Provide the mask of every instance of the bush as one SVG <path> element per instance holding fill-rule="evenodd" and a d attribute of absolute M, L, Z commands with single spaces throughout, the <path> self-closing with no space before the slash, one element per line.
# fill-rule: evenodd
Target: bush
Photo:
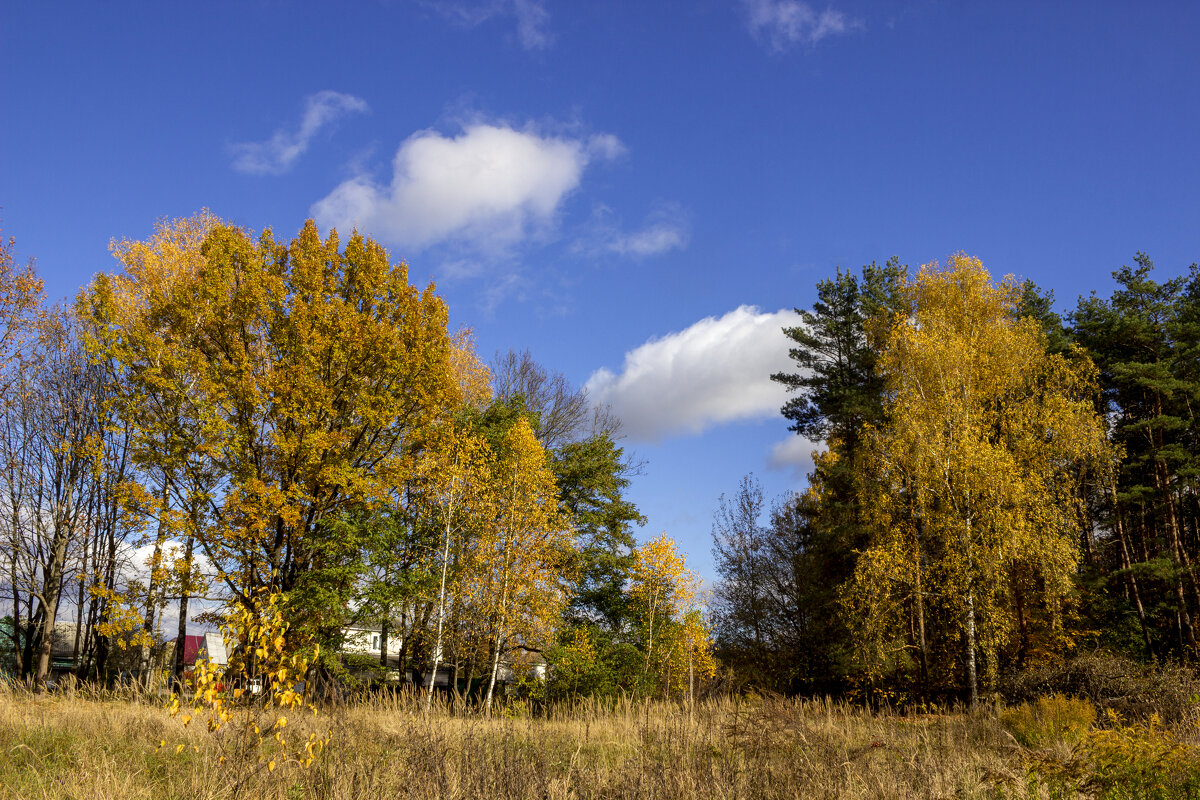
<path fill-rule="evenodd" d="M 1079 656 L 1060 665 L 1049 665 L 1027 669 L 1013 675 L 1001 687 L 1002 698 L 1010 704 L 1033 703 L 1040 697 L 1056 694 L 1085 698 L 1100 709 L 1113 710 L 1125 719 L 1146 720 L 1156 713 L 1163 722 L 1173 723 L 1193 716 L 1197 706 L 1196 698 L 1200 695 L 1200 680 L 1194 670 L 1178 666 L 1143 666 L 1127 658 L 1103 653 L 1093 653 Z"/>
<path fill-rule="evenodd" d="M 1038 748 L 1046 747 L 1058 741 L 1063 741 L 1071 745 L 1077 745 L 1085 740 L 1097 716 L 1095 706 L 1087 700 L 1055 694 L 1038 698 L 1034 703 L 1023 703 L 1018 706 L 1004 710 L 999 717 L 1001 721 L 1023 747 Z"/>
<path fill-rule="evenodd" d="M 1110 727 L 1093 731 L 1087 738 L 1085 749 L 1091 768 L 1088 784 L 1102 800 L 1174 800 L 1178 798 L 1200 798 L 1200 750 L 1180 743 L 1172 732 L 1162 725 L 1158 717 L 1152 714 L 1146 723 L 1125 724 L 1117 713 L 1110 711 L 1108 717 Z"/>

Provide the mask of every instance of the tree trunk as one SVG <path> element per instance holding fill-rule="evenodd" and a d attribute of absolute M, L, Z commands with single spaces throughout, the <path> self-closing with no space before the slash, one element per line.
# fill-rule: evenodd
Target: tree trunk
<path fill-rule="evenodd" d="M 116 583 L 118 544 L 116 533 L 117 521 L 117 514 L 115 507 L 109 511 L 106 535 L 108 547 L 107 560 L 103 577 L 103 586 L 110 592 L 115 590 Z M 107 659 L 111 651 L 111 638 L 107 635 L 98 635 L 95 644 L 95 661 L 97 676 L 103 676 L 107 670 Z M 103 599 L 99 604 L 97 612 L 97 619 L 103 619 L 111 600 Z"/>
<path fill-rule="evenodd" d="M 86 587 L 90 538 L 85 534 L 83 538 L 83 549 L 78 581 L 76 624 L 72 655 L 72 669 L 77 671 L 80 663 L 83 641 L 82 636 L 84 627 Z M 89 523 L 91 522 L 89 513 Z"/>
<path fill-rule="evenodd" d="M 923 702 L 928 702 L 928 688 L 929 684 L 928 663 L 928 650 L 926 632 L 924 600 L 922 577 L 923 570 L 920 561 L 920 553 L 918 549 L 918 564 L 916 572 L 916 597 L 917 627 L 920 661 L 921 683 L 921 696 Z"/>
<path fill-rule="evenodd" d="M 1166 465 L 1161 459 L 1155 458 L 1156 478 L 1164 498 L 1166 514 L 1166 525 L 1173 559 L 1187 577 L 1191 579 L 1189 559 L 1182 546 L 1175 503 L 1170 488 Z M 1180 610 L 1180 616 L 1188 651 L 1194 656 L 1197 651 L 1197 642 L 1184 590 L 1184 576 L 1180 575 L 1172 583 Z"/>
<path fill-rule="evenodd" d="M 494 652 L 487 691 L 485 701 L 485 713 L 490 715 L 495 684 L 496 684 L 502 649 L 500 640 L 498 637 L 494 647 Z"/>
<path fill-rule="evenodd" d="M 976 655 L 976 641 L 974 595 L 973 586 L 968 587 L 966 602 L 966 650 L 967 674 L 970 696 L 970 707 L 973 712 L 978 708 L 978 693 Z"/>
<path fill-rule="evenodd" d="M 142 644 L 139 662 L 139 676 L 144 682 L 148 677 L 150 668 L 151 644 L 154 640 L 155 618 L 158 601 L 157 594 L 159 582 L 158 577 L 161 568 L 160 563 L 167 534 L 166 516 L 169 499 L 168 492 L 168 483 L 164 475 L 161 500 L 162 504 L 154 548 L 149 562 L 150 572 L 143 625 L 143 633 L 148 641 Z"/>
<path fill-rule="evenodd" d="M 61 592 L 68 536 L 60 523 L 55 521 L 56 530 L 51 545 L 50 558 L 46 565 L 43 594 L 43 610 L 37 658 L 35 681 L 40 689 L 44 689 L 50 670 L 54 629 Z"/>
<path fill-rule="evenodd" d="M 35 612 L 34 608 L 33 597 L 29 596 L 26 601 L 25 644 L 23 654 L 24 670 L 22 677 L 32 679 L 36 672 L 36 656 L 37 648 L 40 642 L 40 633 L 45 610 L 45 606 L 39 605 Z"/>
<path fill-rule="evenodd" d="M 1126 574 L 1128 588 L 1138 614 L 1139 621 L 1146 650 L 1148 656 L 1153 656 L 1154 652 L 1149 633 L 1149 629 L 1136 575 L 1133 571 L 1130 549 L 1121 511 L 1117 499 L 1115 481 L 1110 481 L 1109 492 L 1109 501 L 1112 508 L 1114 522 L 1120 546 L 1121 560 L 1122 567 Z"/>
<path fill-rule="evenodd" d="M 11 583 L 13 598 L 12 625 L 12 637 L 16 662 L 15 666 L 17 674 L 22 676 L 26 675 L 28 662 L 24 655 L 24 647 L 22 641 L 21 608 L 21 596 L 16 579 L 16 572 L 15 567 L 16 559 L 15 555 L 17 551 L 15 546 L 12 550 L 13 556 L 10 560 L 12 567 Z M 31 630 L 25 628 L 24 638 L 28 639 Z"/>
<path fill-rule="evenodd" d="M 443 656 L 443 636 L 445 616 L 445 603 L 449 553 L 451 541 L 453 502 L 451 502 L 447 514 L 441 576 L 438 601 L 437 626 L 429 689 L 426 700 L 426 712 L 431 709 L 434 687 L 440 663 Z"/>
<path fill-rule="evenodd" d="M 408 609 L 406 604 L 402 602 L 400 612 L 400 632 L 401 640 L 398 655 L 398 669 L 400 673 L 400 678 L 402 682 L 407 680 L 407 670 L 408 652 L 411 638 L 408 634 L 410 629 L 408 623 Z"/>
<path fill-rule="evenodd" d="M 1075 497 L 1081 532 L 1080 540 L 1084 566 L 1091 568 L 1094 564 L 1094 531 L 1090 512 L 1087 505 L 1085 488 L 1083 495 Z M 1086 471 L 1081 468 L 1079 478 L 1080 486 L 1086 487 L 1085 478 Z"/>
<path fill-rule="evenodd" d="M 965 611 L 966 637 L 966 664 L 971 710 L 976 711 L 978 704 L 978 690 L 976 652 L 977 647 L 976 634 L 976 619 L 974 599 L 974 593 L 972 537 L 972 519 L 968 504 L 968 512 L 964 515 L 965 529 L 964 543 L 967 566 L 967 589 Z"/>
<path fill-rule="evenodd" d="M 389 620 L 390 608 L 386 608 L 381 620 L 380 643 L 380 656 L 379 660 L 382 671 L 383 679 L 386 682 L 388 673 L 388 658 L 390 625 Z"/>
<path fill-rule="evenodd" d="M 179 604 L 177 633 L 172 672 L 173 681 L 177 687 L 182 687 L 182 681 L 185 668 L 185 646 L 189 601 L 190 579 L 194 549 L 194 537 L 189 536 L 187 540 L 185 558 L 185 568 L 188 574 L 181 582 L 182 589 Z"/>
<path fill-rule="evenodd" d="M 1028 650 L 1028 628 L 1024 611 L 1024 599 L 1019 574 L 1014 566 L 1012 577 L 1012 583 L 1014 607 L 1016 614 L 1019 639 L 1017 657 L 1017 665 L 1019 669 L 1024 666 Z"/>
<path fill-rule="evenodd" d="M 467 663 L 466 674 L 466 692 L 469 701 L 472 693 L 471 688 L 471 683 L 474 678 L 478 649 L 473 647 L 470 652 Z"/>
<path fill-rule="evenodd" d="M 1174 495 L 1170 483 L 1170 477 L 1167 465 L 1161 454 L 1165 446 L 1162 427 L 1151 428 L 1150 434 L 1155 453 L 1153 465 L 1156 483 L 1165 504 L 1167 530 L 1175 564 L 1181 567 L 1186 578 L 1190 583 L 1200 609 L 1200 594 L 1190 568 L 1190 560 L 1182 543 L 1182 539 Z M 1197 653 L 1197 642 L 1190 614 L 1184 592 L 1184 579 L 1182 576 L 1173 581 L 1176 597 L 1179 604 L 1182 622 L 1188 646 L 1182 654 L 1185 658 L 1188 653 L 1194 657 Z M 1164 411 L 1161 392 L 1154 391 L 1154 410 L 1159 418 L 1163 417 Z"/>
<path fill-rule="evenodd" d="M 515 526 L 510 518 L 510 531 L 506 532 L 503 543 L 504 549 L 504 559 L 502 569 L 502 589 L 496 633 L 495 645 L 496 651 L 493 657 L 493 664 L 485 704 L 485 712 L 490 714 L 492 700 L 502 651 L 504 647 L 507 623 L 507 605 L 509 584 L 510 550 L 512 543 L 507 537 L 513 533 Z M 510 509 L 512 506 L 515 487 L 510 490 Z"/>

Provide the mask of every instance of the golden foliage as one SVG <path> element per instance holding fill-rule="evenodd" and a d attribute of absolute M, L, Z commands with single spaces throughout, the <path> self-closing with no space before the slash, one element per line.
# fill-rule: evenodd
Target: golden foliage
<path fill-rule="evenodd" d="M 14 353 L 20 349 L 26 335 L 31 331 L 33 318 L 40 306 L 43 298 L 43 281 L 37 277 L 31 262 L 23 268 L 17 267 L 15 261 L 15 240 L 11 238 L 7 240 L 0 239 L 0 365 L 7 365 Z"/>
<path fill-rule="evenodd" d="M 490 522 L 481 527 L 473 547 L 467 572 L 477 608 L 485 610 L 493 641 L 492 675 L 487 696 L 489 705 L 502 655 L 517 645 L 545 645 L 551 641 L 565 603 L 569 576 L 564 573 L 573 543 L 559 509 L 557 487 L 544 450 L 525 417 L 519 417 L 500 442 L 491 465 L 490 485 L 491 505 Z"/>
<path fill-rule="evenodd" d="M 457 379 L 464 406 L 478 410 L 482 410 L 492 398 L 492 378 L 490 370 L 479 357 L 474 347 L 473 332 L 465 327 L 453 335 L 449 354 L 451 369 Z"/>
<path fill-rule="evenodd" d="M 245 603 L 255 587 L 271 583 L 286 590 L 300 571 L 318 566 L 307 540 L 325 519 L 349 507 L 387 502 L 412 471 L 412 450 L 419 433 L 460 406 L 464 386 L 473 391 L 478 380 L 465 336 L 455 344 L 446 332 L 447 311 L 431 286 L 422 292 L 409 283 L 406 264 L 391 264 L 383 246 L 356 233 L 342 246 L 335 230 L 323 241 L 311 220 L 291 243 L 277 242 L 269 230 L 255 242 L 247 231 L 223 224 L 204 211 L 192 219 L 160 224 L 152 240 L 114 245 L 124 273 L 98 277 L 77 305 L 94 327 L 93 349 L 110 358 L 123 372 L 118 412 L 133 425 L 138 458 L 164 475 L 181 507 L 203 506 L 211 517 L 199 540 L 230 589 Z"/>
<path fill-rule="evenodd" d="M 108 637 L 120 650 L 153 645 L 152 636 L 143 629 L 144 617 L 135 609 L 138 599 L 104 586 L 94 584 L 88 588 L 89 595 L 103 601 L 103 612 L 95 628 L 96 635 Z"/>
<path fill-rule="evenodd" d="M 1021 745 L 1032 748 L 1044 747 L 1062 740 L 1074 746 L 1084 741 L 1096 720 L 1097 714 L 1095 706 L 1085 699 L 1053 694 L 1037 698 L 1032 704 L 1027 702 L 1001 711 L 1000 720 L 1012 733 Z"/>
<path fill-rule="evenodd" d="M 1106 726 L 1090 732 L 1084 744 L 1084 751 L 1091 764 L 1091 784 L 1104 797 L 1124 797 L 1155 798 L 1192 797 L 1200 786 L 1200 748 L 1180 742 L 1174 731 L 1163 725 L 1155 713 L 1144 723 L 1127 723 L 1111 708 L 1106 715 Z"/>
<path fill-rule="evenodd" d="M 167 706 L 172 718 L 178 718 L 185 727 L 199 720 L 222 747 L 222 763 L 231 758 L 230 768 L 252 773 L 254 764 L 271 771 L 283 763 L 309 768 L 328 744 L 332 734 L 320 735 L 312 733 L 302 740 L 291 738 L 286 730 L 290 713 L 307 710 L 315 715 L 316 709 L 305 702 L 309 665 L 319 657 L 320 646 L 300 639 L 290 629 L 283 612 L 284 602 L 280 594 L 260 596 L 252 609 L 241 605 L 231 612 L 222 630 L 227 649 L 232 652 L 226 667 L 207 660 L 197 662 L 192 679 L 192 695 L 189 700 L 173 693 Z M 178 745 L 176 755 L 185 746 Z"/>
<path fill-rule="evenodd" d="M 690 689 L 694 676 L 709 677 L 716 672 L 716 664 L 712 652 L 711 634 L 700 613 L 699 577 L 687 568 L 684 556 L 678 552 L 674 540 L 664 533 L 635 550 L 630 576 L 630 595 L 645 637 L 644 680 L 653 680 L 666 695 Z"/>
<path fill-rule="evenodd" d="M 1048 354 L 1045 339 L 1034 320 L 1013 318 L 1021 287 L 1010 277 L 995 284 L 978 259 L 958 255 L 944 268 L 928 264 L 903 285 L 905 308 L 893 318 L 875 320 L 876 335 L 884 345 L 878 365 L 886 380 L 887 425 L 867 431 L 870 453 L 860 471 L 866 515 L 875 535 L 862 555 L 846 597 L 858 627 L 856 642 L 865 666 L 877 670 L 892 653 L 912 648 L 913 615 L 918 607 L 946 607 L 969 642 L 965 656 L 970 673 L 977 649 L 993 675 L 998 651 L 1013 635 L 1012 575 L 1021 570 L 1036 573 L 1049 618 L 1056 621 L 1069 594 L 1077 556 L 1072 501 L 1078 489 L 1078 465 L 1100 457 L 1103 431 L 1091 402 L 1096 379 L 1094 366 L 1078 352 L 1066 357 Z"/>

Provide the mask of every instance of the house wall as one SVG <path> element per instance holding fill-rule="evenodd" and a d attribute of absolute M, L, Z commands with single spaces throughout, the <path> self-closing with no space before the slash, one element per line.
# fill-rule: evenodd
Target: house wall
<path fill-rule="evenodd" d="M 351 654 L 380 656 L 380 647 L 372 640 L 380 635 L 380 631 L 367 629 L 349 628 L 344 631 L 344 639 L 341 652 Z M 394 635 L 389 635 L 388 642 L 388 656 L 399 657 L 402 645 L 401 637 Z"/>

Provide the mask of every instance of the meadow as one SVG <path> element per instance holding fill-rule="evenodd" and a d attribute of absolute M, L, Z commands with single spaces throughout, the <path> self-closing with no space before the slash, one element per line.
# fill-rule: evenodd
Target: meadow
<path fill-rule="evenodd" d="M 300 740 L 313 731 L 330 742 L 307 769 L 281 755 L 271 770 L 260 747 L 242 748 L 236 731 L 209 732 L 201 723 L 185 726 L 166 712 L 160 697 L 75 687 L 40 695 L 11 685 L 0 690 L 0 798 L 142 798 L 192 800 L 226 798 L 767 798 L 1200 798 L 1200 733 L 1194 708 L 1165 724 L 1154 717 L 1131 721 L 1100 712 L 1086 701 L 1057 696 L 1014 707 L 987 706 L 972 715 L 960 710 L 901 713 L 884 708 L 873 711 L 838 701 L 763 697 L 711 699 L 688 706 L 639 700 L 585 701 L 535 711 L 517 703 L 488 718 L 444 702 L 426 714 L 422 698 L 412 695 L 374 696 L 292 715 L 286 733 Z"/>

